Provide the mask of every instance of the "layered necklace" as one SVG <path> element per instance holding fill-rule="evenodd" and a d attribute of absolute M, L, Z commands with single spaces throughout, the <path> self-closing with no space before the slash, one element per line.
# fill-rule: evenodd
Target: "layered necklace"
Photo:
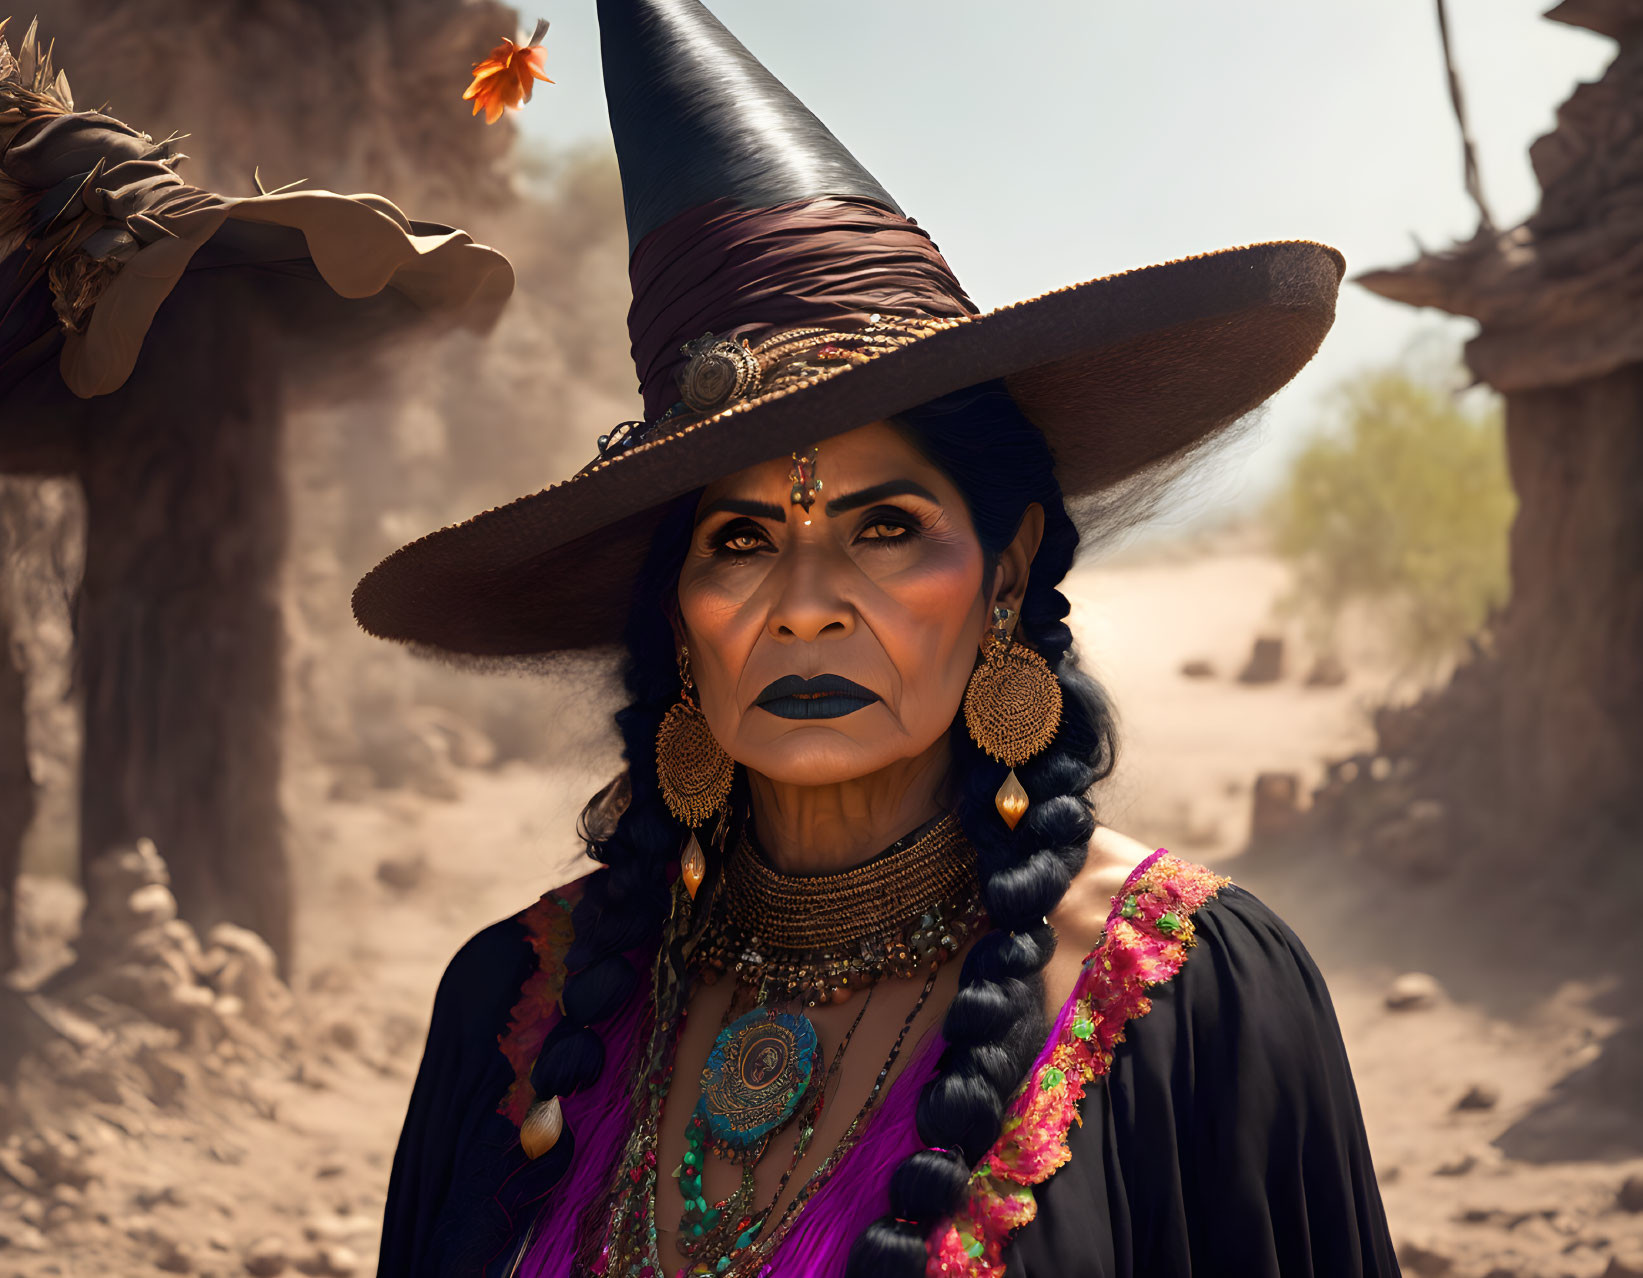
<path fill-rule="evenodd" d="M 788 876 L 770 867 L 743 834 L 737 853 L 727 859 L 709 936 L 696 953 L 702 979 L 711 985 L 728 970 L 734 974 L 739 991 L 756 991 L 759 1001 L 801 1002 L 808 1007 L 846 1002 L 856 990 L 869 989 L 884 977 L 909 978 L 947 959 L 964 940 L 980 909 L 974 856 L 954 816 L 946 815 L 905 837 L 872 860 L 844 872 L 815 876 Z"/>
<path fill-rule="evenodd" d="M 612 1183 L 611 1211 L 602 1237 L 583 1240 L 588 1270 L 612 1278 L 663 1278 L 654 1214 L 659 1125 L 693 981 L 734 980 L 734 989 L 701 1075 L 701 1096 L 686 1124 L 686 1150 L 674 1174 L 685 1204 L 675 1239 L 685 1261 L 679 1274 L 740 1276 L 745 1262 L 767 1256 L 847 1152 L 875 1106 L 912 1025 L 928 998 L 941 963 L 956 953 L 983 920 L 974 855 L 955 818 L 947 815 L 910 834 L 870 861 L 839 874 L 790 876 L 773 869 L 744 834 L 725 858 L 715 890 L 691 903 L 681 887 L 655 970 L 656 1017 L 633 1097 L 637 1121 Z M 770 1218 L 813 1139 L 818 1119 L 840 1073 L 848 1047 L 880 981 L 922 975 L 926 978 L 867 1096 L 836 1148 L 810 1177 L 777 1221 Z M 859 992 L 862 1004 L 824 1069 L 819 1037 L 804 1008 L 844 1003 Z M 758 1204 L 755 1173 L 776 1134 L 797 1123 L 792 1153 L 768 1202 Z M 711 1157 L 741 1167 L 740 1183 L 727 1198 L 710 1202 L 703 1192 L 703 1174 Z"/>

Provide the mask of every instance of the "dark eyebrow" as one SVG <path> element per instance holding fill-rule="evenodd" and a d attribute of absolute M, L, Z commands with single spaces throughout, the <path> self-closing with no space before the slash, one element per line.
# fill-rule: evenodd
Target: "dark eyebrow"
<path fill-rule="evenodd" d="M 941 504 L 938 498 L 918 483 L 905 479 L 895 479 L 830 500 L 825 505 L 825 513 L 831 517 L 893 496 L 910 495 L 921 497 L 936 505 Z"/>
<path fill-rule="evenodd" d="M 701 509 L 696 518 L 697 526 L 715 513 L 729 513 L 765 519 L 775 522 L 785 522 L 785 511 L 780 507 L 770 503 L 730 498 L 723 498 L 712 502 Z"/>

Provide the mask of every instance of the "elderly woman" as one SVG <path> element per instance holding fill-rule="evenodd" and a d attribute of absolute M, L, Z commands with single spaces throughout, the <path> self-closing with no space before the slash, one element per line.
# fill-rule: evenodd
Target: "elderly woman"
<path fill-rule="evenodd" d="M 1396 1274 L 1347 1061 L 1321 977 L 1288 927 L 1223 878 L 1097 824 L 1088 794 L 1114 762 L 1114 719 L 1102 691 L 1078 668 L 1061 589 L 1082 535 L 1134 515 L 1160 480 L 1294 375 L 1328 330 L 1342 264 L 1334 251 L 1306 242 L 1255 246 L 1094 281 L 990 314 L 978 314 L 924 231 L 695 0 L 606 0 L 600 5 L 606 79 L 633 249 L 631 331 L 647 416 L 599 438 L 599 456 L 571 480 L 415 542 L 376 567 L 355 592 L 355 612 L 369 631 L 457 660 L 541 667 L 555 655 L 624 646 L 627 703 L 617 714 L 627 769 L 587 806 L 581 832 L 599 869 L 473 938 L 445 974 L 394 1169 L 379 1270 L 385 1275 L 1022 1275 L 1067 1278 Z"/>

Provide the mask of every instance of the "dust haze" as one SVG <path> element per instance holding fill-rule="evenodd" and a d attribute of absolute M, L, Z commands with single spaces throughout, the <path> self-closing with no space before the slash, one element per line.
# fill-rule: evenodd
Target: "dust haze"
<path fill-rule="evenodd" d="M 458 99 L 467 65 L 520 19 L 491 1 L 103 3 L 45 2 L 38 15 L 78 98 L 155 135 L 187 131 L 185 179 L 233 195 L 287 183 L 387 195 L 412 217 L 456 225 L 510 257 L 519 286 L 494 333 L 409 336 L 285 378 L 269 455 L 238 531 L 277 569 L 260 589 L 276 630 L 277 674 L 210 721 L 265 742 L 267 803 L 242 840 L 188 821 L 189 802 L 220 782 L 209 766 L 168 778 L 169 732 L 127 745 L 143 766 L 117 772 L 101 763 L 120 703 L 86 705 L 85 690 L 118 678 L 117 644 L 88 645 L 81 578 L 118 485 L 89 491 L 70 477 L 0 479 L 1 599 L 15 661 L 0 665 L 0 866 L 19 860 L 0 1078 L 0 1275 L 371 1275 L 388 1169 L 440 971 L 467 937 L 583 871 L 574 817 L 618 765 L 610 664 L 590 660 L 531 675 L 487 675 L 422 660 L 357 630 L 347 600 L 358 576 L 404 542 L 567 476 L 593 455 L 595 436 L 640 411 L 624 325 L 629 297 L 619 179 L 603 157 L 531 152 L 505 122 L 485 129 Z M 1526 505 L 1512 533 L 1514 601 L 1449 660 L 1413 679 L 1380 612 L 1348 609 L 1327 652 L 1282 606 L 1294 572 L 1254 515 L 1126 548 L 1114 534 L 1068 578 L 1082 659 L 1114 696 L 1121 717 L 1120 770 L 1095 793 L 1098 817 L 1145 843 L 1213 864 L 1270 901 L 1309 945 L 1328 977 L 1352 1060 L 1390 1219 L 1406 1273 L 1461 1278 L 1643 1278 L 1643 1024 L 1639 996 L 1636 730 L 1605 727 L 1642 704 L 1636 664 L 1615 666 L 1614 645 L 1642 638 L 1637 528 L 1639 357 L 1586 398 L 1508 400 L 1506 426 L 1534 422 L 1541 453 L 1517 439 L 1511 477 Z M 1604 554 L 1578 553 L 1595 534 L 1570 510 L 1616 502 Z M 100 795 L 173 831 L 134 827 L 111 839 Z M 1578 626 L 1604 632 L 1604 686 L 1593 684 Z M 1562 492 L 1559 465 L 1576 451 L 1604 459 Z M 1534 593 L 1554 583 L 1611 605 L 1557 606 Z M 187 688 L 159 645 L 154 677 Z"/>

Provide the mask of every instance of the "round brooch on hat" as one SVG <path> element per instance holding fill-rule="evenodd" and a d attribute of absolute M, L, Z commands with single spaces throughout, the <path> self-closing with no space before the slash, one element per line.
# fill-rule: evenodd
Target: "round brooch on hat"
<path fill-rule="evenodd" d="M 687 360 L 676 376 L 682 401 L 691 409 L 698 412 L 715 411 L 754 392 L 760 379 L 761 367 L 757 357 L 743 342 L 719 338 L 710 332 L 680 347 Z"/>

